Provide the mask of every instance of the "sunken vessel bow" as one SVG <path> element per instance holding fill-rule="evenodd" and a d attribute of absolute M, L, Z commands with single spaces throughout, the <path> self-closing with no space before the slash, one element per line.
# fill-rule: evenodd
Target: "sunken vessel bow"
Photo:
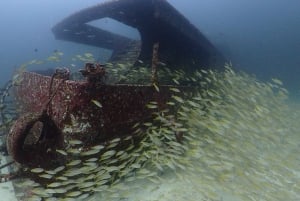
<path fill-rule="evenodd" d="M 154 86 L 158 84 L 156 72 L 152 78 L 152 84 L 148 85 L 117 84 L 113 85 L 104 84 L 102 80 L 104 75 L 102 66 L 96 66 L 96 76 L 88 70 L 94 69 L 93 64 L 91 69 L 82 70 L 82 74 L 88 78 L 84 81 L 76 81 L 68 80 L 65 76 L 61 77 L 57 76 L 52 77 L 30 72 L 24 72 L 21 76 L 21 83 L 15 87 L 16 97 L 21 106 L 21 117 L 16 121 L 9 134 L 7 140 L 8 151 L 16 162 L 33 166 L 42 166 L 47 167 L 53 163 L 59 163 L 60 159 L 55 150 L 66 148 L 68 140 L 76 139 L 82 141 L 85 147 L 89 147 L 95 144 L 100 144 L 115 137 L 123 137 L 132 132 L 132 127 L 135 123 L 145 121 L 152 117 L 152 110 L 146 107 L 147 103 L 154 100 L 158 105 L 158 109 L 163 109 L 167 107 L 166 103 L 172 95 L 169 85 L 159 85 L 159 92 Z M 144 65 L 152 66 L 152 70 L 156 71 L 157 63 L 164 63 L 170 68 L 180 68 L 186 71 L 193 71 L 197 68 L 222 68 L 225 59 L 213 45 L 207 40 L 205 36 L 182 15 L 165 0 L 114 0 L 85 9 L 71 15 L 56 25 L 52 30 L 57 39 L 65 40 L 109 49 L 113 51 L 111 62 L 121 61 L 124 52 L 128 52 L 140 45 L 140 51 L 134 61 L 143 61 Z M 129 26 L 136 28 L 140 32 L 141 42 L 91 26 L 89 22 L 106 17 L 114 19 Z M 159 46 L 159 55 L 153 55 L 154 46 Z M 190 89 L 187 87 L 182 87 L 182 92 Z"/>
<path fill-rule="evenodd" d="M 95 79 L 95 76 L 90 76 L 84 81 L 65 80 L 60 78 L 53 78 L 32 72 L 25 72 L 21 74 L 21 82 L 15 88 L 15 93 L 17 100 L 22 107 L 22 112 L 21 117 L 17 119 L 8 136 L 7 141 L 8 151 L 15 161 L 24 164 L 31 165 L 48 166 L 53 162 L 58 162 L 58 156 L 55 150 L 66 148 L 68 140 L 81 140 L 86 148 L 96 144 L 100 144 L 116 137 L 125 137 L 132 132 L 132 127 L 135 123 L 149 120 L 153 111 L 145 106 L 151 101 L 156 101 L 161 109 L 166 107 L 166 102 L 171 96 L 170 86 L 160 86 L 159 93 L 152 85 L 131 85 L 125 84 L 107 85 L 102 83 L 100 79 Z M 53 94 L 48 93 L 50 88 L 52 88 Z"/>

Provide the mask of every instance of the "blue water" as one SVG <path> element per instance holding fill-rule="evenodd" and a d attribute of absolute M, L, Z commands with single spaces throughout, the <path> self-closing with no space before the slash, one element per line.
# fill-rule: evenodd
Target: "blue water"
<path fill-rule="evenodd" d="M 300 1 L 296 0 L 283 1 L 281 0 L 268 0 L 262 1 L 258 0 L 246 1 L 226 0 L 228 1 L 208 0 L 203 0 L 199 1 L 191 0 L 169 0 L 170 3 L 180 11 L 208 37 L 222 52 L 225 56 L 233 62 L 235 67 L 254 74 L 263 79 L 268 79 L 271 77 L 277 77 L 283 80 L 286 86 L 295 93 L 299 93 L 300 59 L 299 55 L 300 43 L 300 15 L 298 11 L 300 5 Z M 59 41 L 55 40 L 50 28 L 65 17 L 78 10 L 104 1 L 102 0 L 74 0 L 70 1 L 50 0 L 28 0 L 24 1 L 16 0 L 4 0 L 0 2 L 0 22 L 1 26 L 0 39 L 0 47 L 1 84 L 7 80 L 13 69 L 25 62 L 35 58 L 43 58 L 50 55 L 54 50 L 58 50 L 62 51 L 66 54 L 72 55 L 94 49 L 67 42 Z M 118 26 L 109 22 L 104 26 L 120 31 Z M 39 51 L 35 52 L 35 48 Z"/>

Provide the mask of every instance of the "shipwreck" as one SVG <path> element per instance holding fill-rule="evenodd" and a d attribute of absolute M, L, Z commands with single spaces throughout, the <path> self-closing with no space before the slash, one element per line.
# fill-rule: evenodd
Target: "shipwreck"
<path fill-rule="evenodd" d="M 53 76 L 46 76 L 31 72 L 25 72 L 20 75 L 21 81 L 15 88 L 16 99 L 21 106 L 20 116 L 13 125 L 7 137 L 7 144 L 8 152 L 16 162 L 32 166 L 46 167 L 58 161 L 55 149 L 62 149 L 67 146 L 66 139 L 75 139 L 84 142 L 85 147 L 103 143 L 107 140 L 117 137 L 124 137 L 131 132 L 132 126 L 136 123 L 150 118 L 153 111 L 146 107 L 147 103 L 154 100 L 158 105 L 158 109 L 164 109 L 168 107 L 166 103 L 173 93 L 170 89 L 170 85 L 160 84 L 157 75 L 157 69 L 162 61 L 168 68 L 182 69 L 186 71 L 191 71 L 197 68 L 222 68 L 225 60 L 222 55 L 203 34 L 181 14 L 165 0 L 112 0 L 77 12 L 64 19 L 52 28 L 56 39 L 95 46 L 112 50 L 111 62 L 121 62 L 131 50 L 137 51 L 136 57 L 131 59 L 133 66 L 137 66 L 139 60 L 152 69 L 152 74 L 148 84 L 139 85 L 135 84 L 106 84 L 104 80 L 105 74 L 105 65 L 94 63 L 87 63 L 85 67 L 81 72 L 86 80 L 69 80 L 69 73 L 67 69 L 58 69 Z M 111 18 L 139 30 L 141 41 L 135 40 L 89 25 L 88 22 L 106 17 Z M 191 90 L 191 86 L 177 86 L 187 91 Z M 69 125 L 73 122 L 73 127 Z"/>

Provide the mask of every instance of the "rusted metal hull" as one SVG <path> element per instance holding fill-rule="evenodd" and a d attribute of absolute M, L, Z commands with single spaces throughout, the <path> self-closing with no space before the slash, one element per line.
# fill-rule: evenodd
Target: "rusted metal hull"
<path fill-rule="evenodd" d="M 56 155 L 49 151 L 54 148 L 62 148 L 66 146 L 66 140 L 77 139 L 82 141 L 86 147 L 104 142 L 115 137 L 123 137 L 132 133 L 132 127 L 135 123 L 149 120 L 154 110 L 147 108 L 147 104 L 151 101 L 157 101 L 159 110 L 167 107 L 166 102 L 172 95 L 172 91 L 169 90 L 170 86 L 159 86 L 159 93 L 153 86 L 139 85 L 107 85 L 91 86 L 89 82 L 85 81 L 77 81 L 54 79 L 53 85 L 53 89 L 57 90 L 49 106 L 46 117 L 41 117 L 42 113 L 49 98 L 49 89 L 51 77 L 30 72 L 26 72 L 21 75 L 22 79 L 21 83 L 15 88 L 15 95 L 21 107 L 21 117 L 17 120 L 8 137 L 8 148 L 10 153 L 17 162 L 31 164 L 45 164 L 44 158 L 55 159 Z M 50 124 L 47 129 L 57 133 L 49 132 L 45 138 L 47 142 L 37 143 L 41 133 L 41 128 L 28 127 L 28 125 L 36 122 L 40 122 Z M 31 129 L 35 136 L 31 137 L 25 136 L 26 126 Z M 101 104 L 95 104 L 96 101 Z"/>
<path fill-rule="evenodd" d="M 171 96 L 170 86 L 161 86 L 158 93 L 154 87 L 145 85 L 101 85 L 94 88 L 90 87 L 89 83 L 84 81 L 73 81 L 67 80 L 60 85 L 58 90 L 51 103 L 51 116 L 60 129 L 64 129 L 65 125 L 70 125 L 75 119 L 83 125 L 86 124 L 81 139 L 86 138 L 86 133 L 91 138 L 105 139 L 113 135 L 122 135 L 125 126 L 150 117 L 153 110 L 148 109 L 145 105 L 151 101 L 157 101 L 162 109 L 166 107 L 165 103 Z M 16 87 L 16 94 L 19 102 L 21 103 L 24 113 L 31 112 L 36 113 L 42 111 L 45 103 L 49 98 L 47 94 L 51 78 L 47 76 L 43 76 L 35 73 L 27 72 L 23 74 L 23 80 L 21 84 Z M 95 100 L 101 103 L 101 108 L 92 102 Z M 54 88 L 58 86 L 60 80 L 55 80 Z"/>

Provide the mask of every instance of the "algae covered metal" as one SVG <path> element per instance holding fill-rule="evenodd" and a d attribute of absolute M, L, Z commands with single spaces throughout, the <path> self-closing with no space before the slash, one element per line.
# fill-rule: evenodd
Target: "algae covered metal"
<path fill-rule="evenodd" d="M 107 140 L 117 137 L 123 137 L 132 132 L 131 128 L 135 123 L 145 121 L 151 118 L 152 111 L 145 106 L 151 101 L 159 103 L 157 107 L 162 109 L 167 107 L 166 103 L 173 93 L 168 85 L 159 86 L 159 92 L 153 85 L 134 85 L 125 84 L 107 85 L 100 82 L 101 79 L 90 75 L 86 81 L 77 81 L 45 76 L 31 72 L 24 72 L 20 83 L 15 88 L 15 93 L 18 101 L 22 106 L 22 116 L 17 120 L 12 128 L 8 137 L 8 148 L 9 152 L 17 162 L 24 163 L 28 165 L 45 164 L 49 165 L 50 161 L 44 159 L 56 159 L 55 149 L 66 147 L 65 141 L 70 139 L 83 141 L 87 147 L 99 143 L 103 143 Z M 47 93 L 52 90 L 53 94 Z M 101 72 L 98 76 L 102 76 Z"/>

